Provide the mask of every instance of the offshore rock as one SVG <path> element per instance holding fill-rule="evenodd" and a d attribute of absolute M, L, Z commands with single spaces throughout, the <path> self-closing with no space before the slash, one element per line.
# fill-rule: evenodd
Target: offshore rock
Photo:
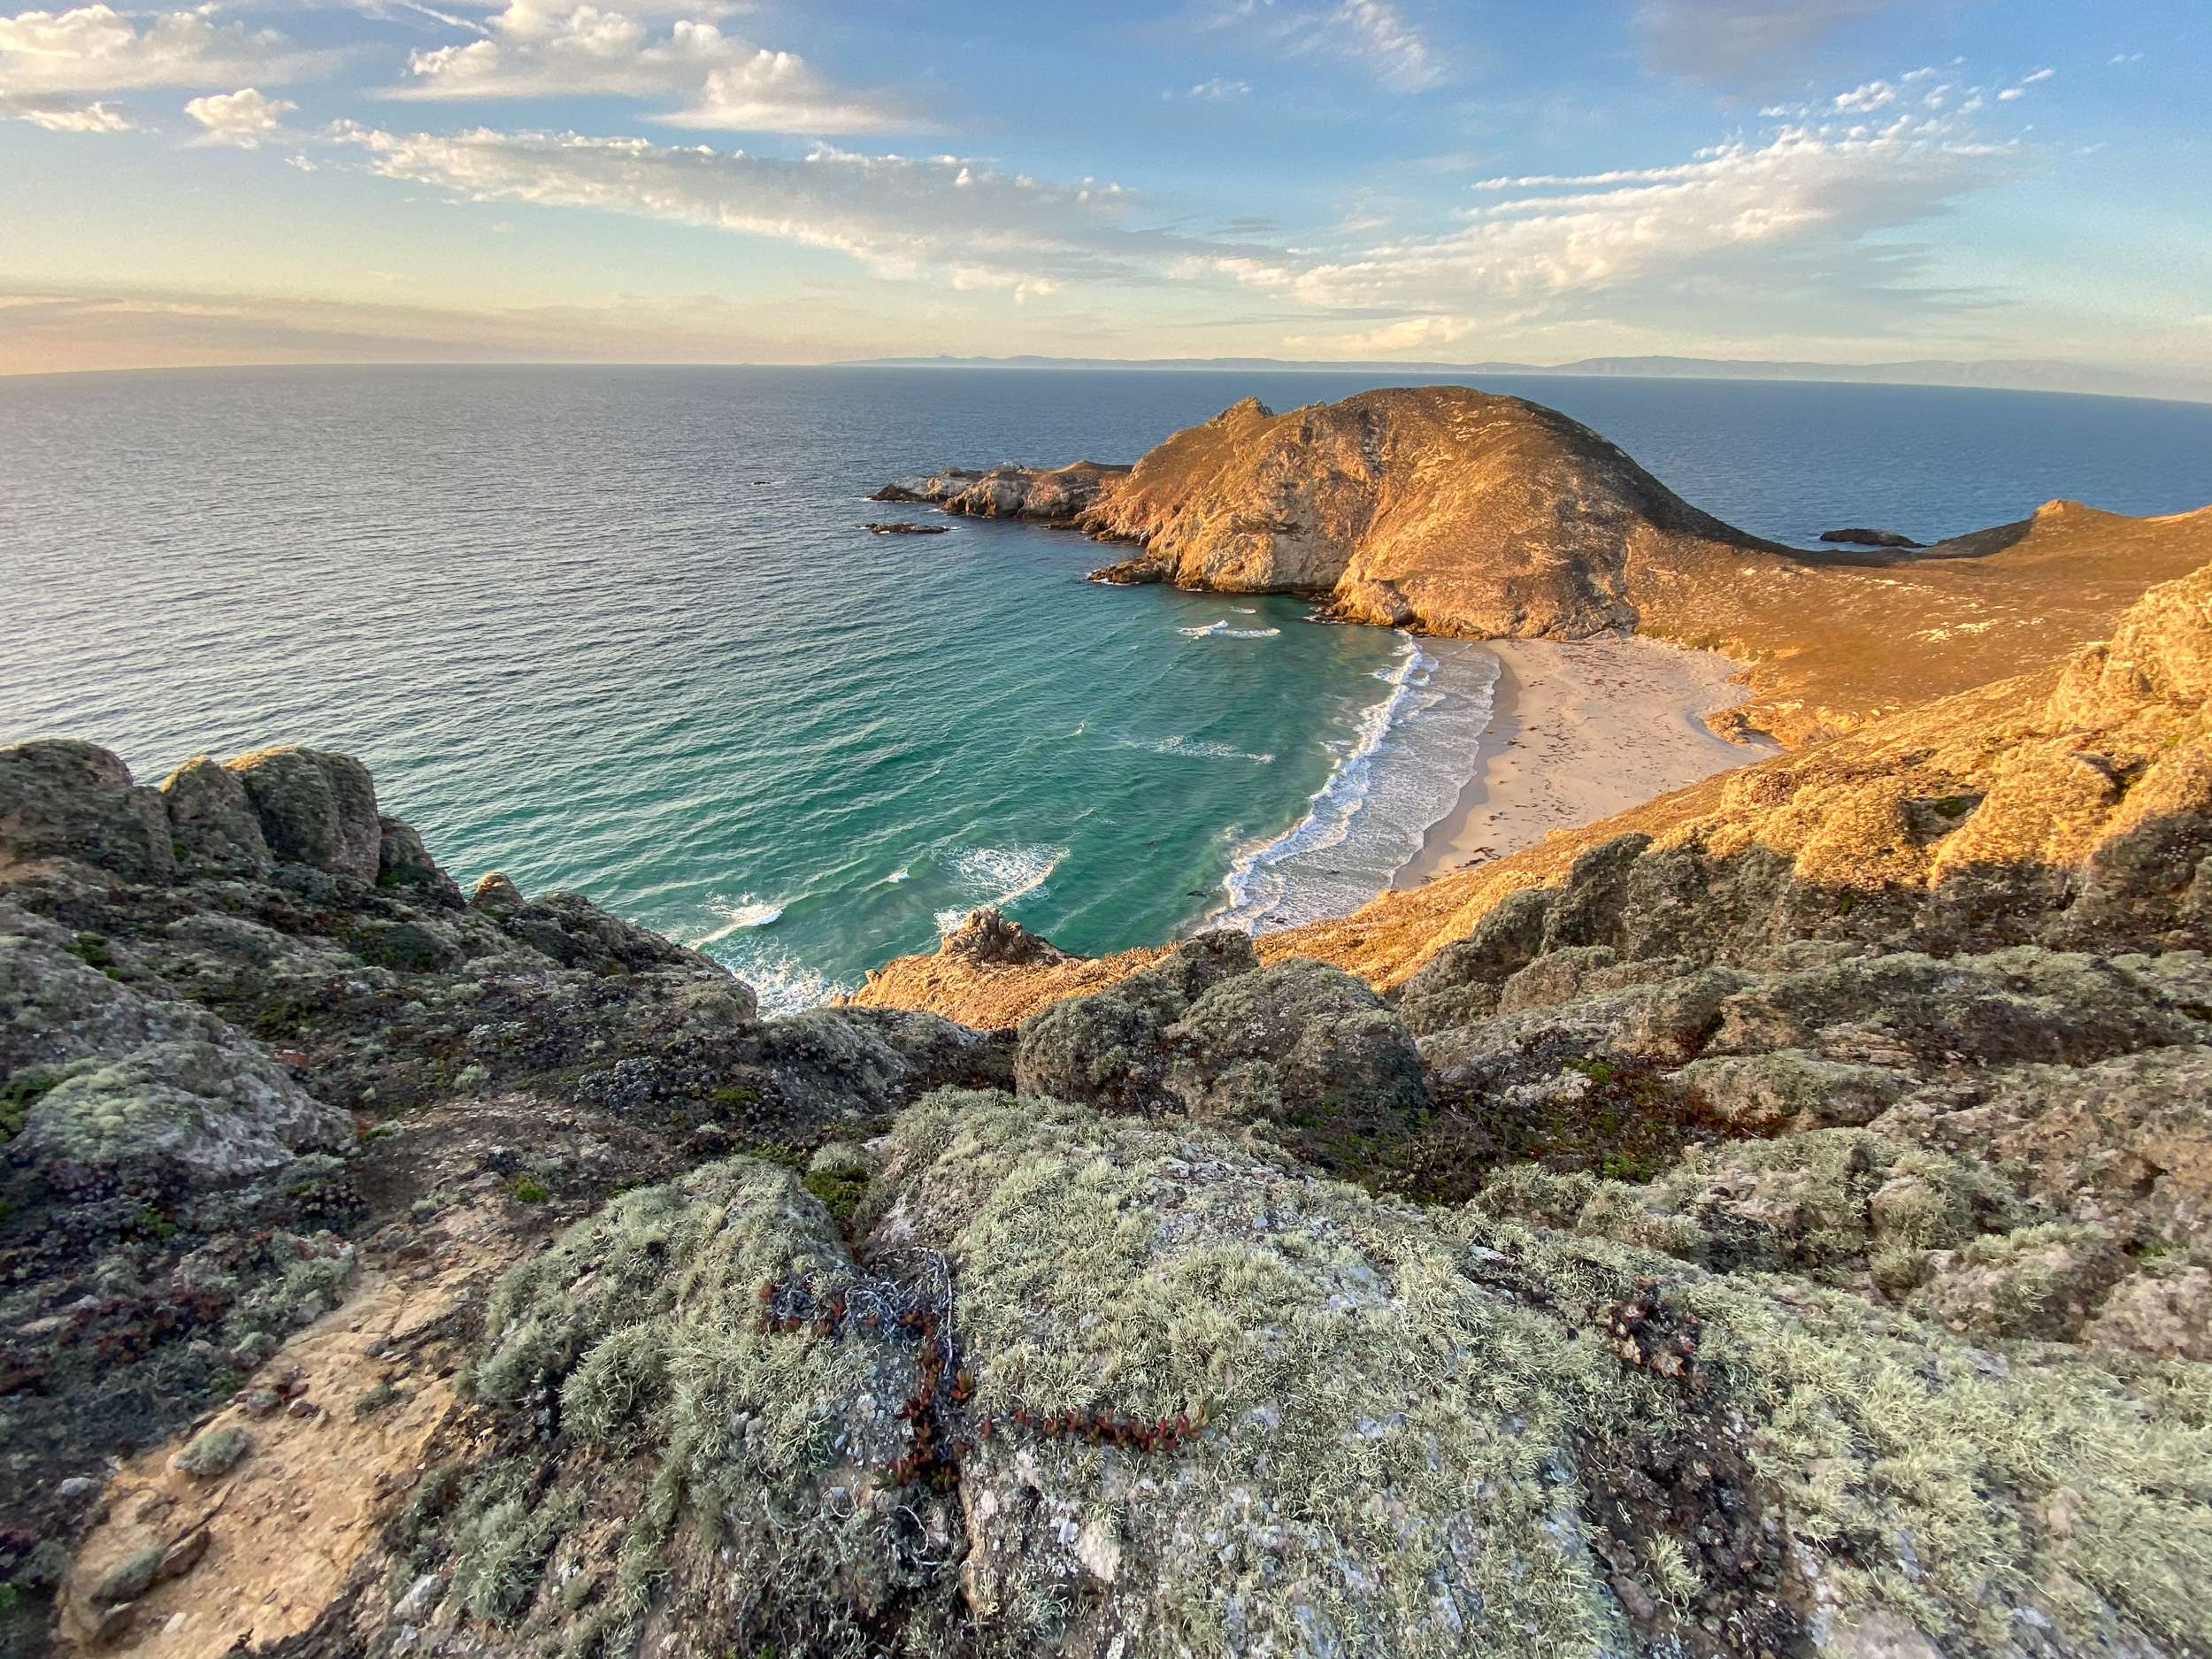
<path fill-rule="evenodd" d="M 879 501 L 930 503 L 950 513 L 979 517 L 1014 518 L 1056 521 L 1070 520 L 1096 506 L 1108 482 L 1129 472 L 1130 468 L 1079 461 L 1056 469 L 1033 469 L 1005 465 L 983 472 L 952 469 L 909 478 L 884 487 L 869 498 Z"/>
<path fill-rule="evenodd" d="M 1825 543 L 1839 543 L 1875 548 L 1916 549 L 1925 545 L 1893 531 L 1863 527 L 1848 527 L 1823 532 L 1817 539 Z"/>

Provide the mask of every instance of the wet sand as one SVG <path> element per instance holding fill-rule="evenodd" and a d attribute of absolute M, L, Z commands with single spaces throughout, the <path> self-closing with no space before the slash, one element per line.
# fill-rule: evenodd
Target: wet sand
<path fill-rule="evenodd" d="M 1743 688 L 1726 683 L 1738 666 L 1722 656 L 1632 637 L 1580 641 L 1494 641 L 1483 644 L 1502 664 L 1491 723 L 1479 741 L 1477 769 L 1451 812 L 1429 829 L 1420 853 L 1397 873 L 1392 886 L 1402 890 L 1532 845 L 1552 831 L 1590 823 L 1712 775 L 1781 752 L 1772 742 L 1732 743 L 1712 733 L 1697 717 L 1743 701 Z"/>

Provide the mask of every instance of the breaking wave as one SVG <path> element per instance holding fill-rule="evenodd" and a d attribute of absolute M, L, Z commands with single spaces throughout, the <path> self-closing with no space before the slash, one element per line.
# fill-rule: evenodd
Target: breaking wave
<path fill-rule="evenodd" d="M 783 902 L 764 902 L 748 893 L 733 903 L 718 894 L 710 900 L 710 908 L 722 924 L 702 935 L 695 943 L 703 946 L 741 931 L 771 926 L 781 918 L 785 907 Z"/>
<path fill-rule="evenodd" d="M 1042 887 L 1068 851 L 1065 848 L 1032 846 L 1011 848 L 972 848 L 957 849 L 952 856 L 952 869 L 962 884 L 976 896 L 965 903 L 935 910 L 934 918 L 941 935 L 955 932 L 972 910 L 984 907 L 1002 907 Z"/>
<path fill-rule="evenodd" d="M 1479 739 L 1489 723 L 1500 665 L 1496 657 L 1472 646 L 1422 641 L 1403 634 L 1396 664 L 1376 674 L 1390 690 L 1359 713 L 1351 738 L 1340 748 L 1332 772 L 1299 820 L 1281 834 L 1238 849 L 1225 882 L 1225 901 L 1206 918 L 1207 925 L 1259 933 L 1348 913 L 1388 887 L 1394 875 L 1417 855 L 1428 827 L 1448 814 L 1477 764 Z"/>
<path fill-rule="evenodd" d="M 1176 631 L 1184 637 L 1194 639 L 1210 636 L 1234 639 L 1261 639 L 1279 636 L 1280 630 L 1276 628 L 1236 629 L 1231 626 L 1225 618 L 1203 626 L 1179 627 Z"/>

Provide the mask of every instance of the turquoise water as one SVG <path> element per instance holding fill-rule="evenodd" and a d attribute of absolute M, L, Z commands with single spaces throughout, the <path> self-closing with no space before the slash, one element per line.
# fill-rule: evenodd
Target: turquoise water
<path fill-rule="evenodd" d="M 112 746 L 150 779 L 189 756 L 290 740 L 343 747 L 373 766 L 382 795 L 464 879 L 502 866 L 529 891 L 567 886 L 718 955 L 786 1007 L 823 995 L 987 902 L 1078 950 L 1155 941 L 1220 910 L 1263 926 L 1348 910 L 1381 887 L 1457 792 L 1486 711 L 1492 662 L 1478 649 L 1306 621 L 1302 604 L 1085 584 L 1103 549 L 1062 531 L 963 521 L 944 537 L 872 537 L 865 494 L 883 480 L 947 462 L 1121 460 L 1251 392 L 1278 407 L 1344 395 L 1372 377 L 898 371 L 447 368 L 207 372 L 0 380 L 0 741 L 66 731 Z M 1549 402 L 1602 429 L 1694 501 L 1757 532 L 1800 539 L 1847 519 L 1934 536 L 2019 516 L 2054 494 L 2140 513 L 2212 501 L 2212 411 L 2199 406 L 1922 388 L 1551 380 L 1484 382 Z"/>

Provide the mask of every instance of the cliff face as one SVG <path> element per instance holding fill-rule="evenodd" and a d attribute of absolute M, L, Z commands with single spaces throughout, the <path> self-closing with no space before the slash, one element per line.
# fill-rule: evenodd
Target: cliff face
<path fill-rule="evenodd" d="M 1687 505 L 1599 434 L 1541 405 L 1455 386 L 1380 390 L 1277 416 L 1251 398 L 1150 450 L 1081 520 L 1094 534 L 1141 542 L 1143 554 L 1103 573 L 1110 580 L 1161 580 L 1227 591 L 1324 593 L 1344 618 L 1466 636 L 1576 637 L 1636 625 L 1643 567 L 1654 562 L 1696 565 L 1767 553 L 1766 545 Z"/>

